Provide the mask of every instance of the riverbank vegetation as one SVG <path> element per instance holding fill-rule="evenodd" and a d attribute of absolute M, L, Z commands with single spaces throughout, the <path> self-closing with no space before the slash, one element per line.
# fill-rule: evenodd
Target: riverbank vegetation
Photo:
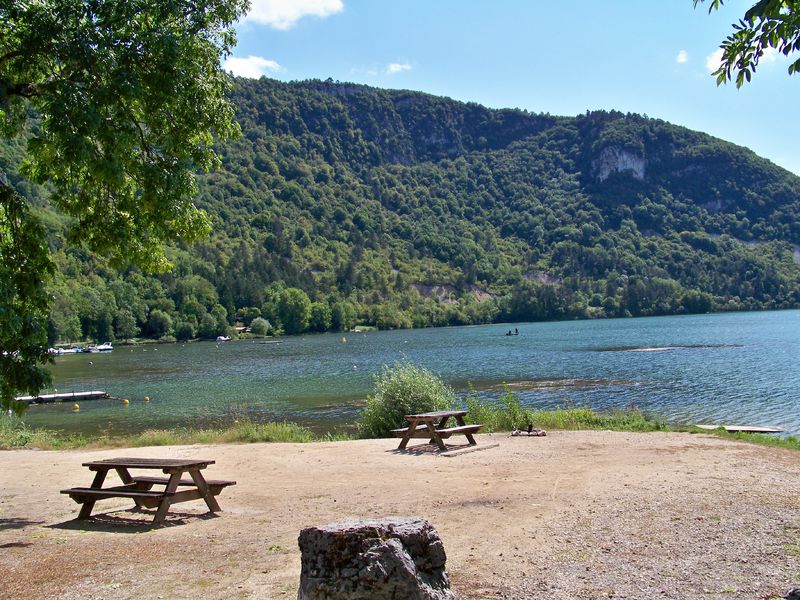
<path fill-rule="evenodd" d="M 31 448 L 46 450 L 59 450 L 83 448 L 126 448 L 154 446 L 204 444 L 277 442 L 300 443 L 348 439 L 347 435 L 336 434 L 316 435 L 308 429 L 293 423 L 256 422 L 246 418 L 221 426 L 205 428 L 150 429 L 136 434 L 99 435 L 67 434 L 44 428 L 31 428 L 25 425 L 23 421 L 14 417 L 0 417 L 0 449 Z"/>
<path fill-rule="evenodd" d="M 604 411 L 595 411 L 588 407 L 568 407 L 549 410 L 534 410 L 524 407 L 517 395 L 507 389 L 496 402 L 482 400 L 473 390 L 468 394 L 465 401 L 468 412 L 466 419 L 468 423 L 479 423 L 484 425 L 483 432 L 504 432 L 518 430 L 524 430 L 529 427 L 546 430 L 581 430 L 585 429 L 645 432 L 675 430 L 665 422 L 635 408 Z"/>
<path fill-rule="evenodd" d="M 204 444 L 280 442 L 289 443 L 305 443 L 329 441 L 344 441 L 354 437 L 346 433 L 317 435 L 307 428 L 291 423 L 259 423 L 248 421 L 211 428 L 192 429 L 188 428 L 147 430 L 139 434 L 90 436 L 77 434 L 68 434 L 44 428 L 30 428 L 17 419 L 0 417 L 0 450 L 28 449 L 55 450 L 118 448 Z M 754 434 L 728 433 L 721 429 L 711 432 L 690 427 L 672 426 L 636 411 L 627 410 L 600 412 L 585 408 L 567 408 L 533 412 L 533 426 L 550 431 L 599 430 L 645 432 L 657 432 L 678 431 L 716 436 L 739 441 L 800 451 L 800 438 Z M 491 425 L 486 428 L 500 434 L 510 430 L 502 422 L 509 422 L 509 416 L 499 415 L 486 421 Z"/>

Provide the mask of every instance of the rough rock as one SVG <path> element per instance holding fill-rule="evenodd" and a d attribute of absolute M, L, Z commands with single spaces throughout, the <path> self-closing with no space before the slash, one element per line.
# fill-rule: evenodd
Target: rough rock
<path fill-rule="evenodd" d="M 636 155 L 628 150 L 615 146 L 610 146 L 603 149 L 598 158 L 593 161 L 592 166 L 597 178 L 601 181 L 605 181 L 612 172 L 630 172 L 635 179 L 643 180 L 645 176 L 646 162 L 644 158 Z"/>
<path fill-rule="evenodd" d="M 453 600 L 445 570 L 446 554 L 438 533 L 426 520 L 419 517 L 391 517 L 379 520 L 352 521 L 302 529 L 298 540 L 301 552 L 301 575 L 297 600 Z"/>

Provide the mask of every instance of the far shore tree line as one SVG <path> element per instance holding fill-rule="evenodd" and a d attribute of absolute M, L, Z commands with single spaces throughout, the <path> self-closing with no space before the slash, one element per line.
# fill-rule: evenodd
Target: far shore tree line
<path fill-rule="evenodd" d="M 52 290 L 54 299 L 48 320 L 48 341 L 51 346 L 87 341 L 127 340 L 138 338 L 185 341 L 195 339 L 210 339 L 235 333 L 235 325 L 256 336 L 349 331 L 358 326 L 368 326 L 383 330 L 496 323 L 703 313 L 717 311 L 765 308 L 751 297 L 748 304 L 738 297 L 717 297 L 705 292 L 684 289 L 672 279 L 618 276 L 581 291 L 579 279 L 547 284 L 525 280 L 514 286 L 508 294 L 478 302 L 471 291 L 452 289 L 455 299 L 447 302 L 424 297 L 413 286 L 404 294 L 394 294 L 391 301 L 371 304 L 333 294 L 314 298 L 305 291 L 279 282 L 265 286 L 262 301 L 258 306 L 225 306 L 211 283 L 197 274 L 176 280 L 169 276 L 156 280 L 132 271 L 125 277 L 106 282 L 93 277 L 94 286 L 80 285 L 80 279 L 67 280 Z M 793 297 L 786 300 L 786 308 L 800 306 L 800 299 Z"/>

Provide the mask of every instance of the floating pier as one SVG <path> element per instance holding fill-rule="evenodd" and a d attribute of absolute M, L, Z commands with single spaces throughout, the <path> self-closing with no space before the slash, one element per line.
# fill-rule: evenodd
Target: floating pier
<path fill-rule="evenodd" d="M 730 433 L 751 433 L 774 434 L 785 432 L 782 428 L 754 426 L 740 425 L 721 425 L 699 424 L 695 427 L 706 430 L 715 430 L 721 428 Z"/>
<path fill-rule="evenodd" d="M 17 397 L 14 399 L 31 404 L 41 404 L 72 401 L 73 402 L 84 400 L 106 399 L 111 397 L 106 391 L 86 391 L 84 392 L 69 392 L 63 393 L 43 394 L 36 396 L 25 396 Z"/>

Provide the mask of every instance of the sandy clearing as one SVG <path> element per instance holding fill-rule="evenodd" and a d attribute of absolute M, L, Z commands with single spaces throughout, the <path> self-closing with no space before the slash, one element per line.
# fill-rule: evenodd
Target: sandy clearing
<path fill-rule="evenodd" d="M 704 435 L 591 432 L 554 432 L 544 438 L 514 438 L 504 435 L 479 435 L 478 444 L 500 443 L 496 448 L 450 457 L 428 454 L 395 454 L 395 440 L 366 440 L 333 443 L 196 446 L 72 452 L 13 451 L 0 453 L 0 598 L 266 598 L 294 598 L 300 569 L 297 536 L 302 527 L 350 518 L 396 515 L 422 515 L 435 526 L 444 540 L 453 587 L 459 598 L 767 598 L 782 595 L 800 581 L 800 457 L 798 453 L 730 442 Z M 117 456 L 213 458 L 206 477 L 238 480 L 219 497 L 224 513 L 208 518 L 200 501 L 175 506 L 167 526 L 153 531 L 145 525 L 150 516 L 128 511 L 125 499 L 98 502 L 99 519 L 76 523 L 78 505 L 58 491 L 91 482 L 82 461 Z"/>

